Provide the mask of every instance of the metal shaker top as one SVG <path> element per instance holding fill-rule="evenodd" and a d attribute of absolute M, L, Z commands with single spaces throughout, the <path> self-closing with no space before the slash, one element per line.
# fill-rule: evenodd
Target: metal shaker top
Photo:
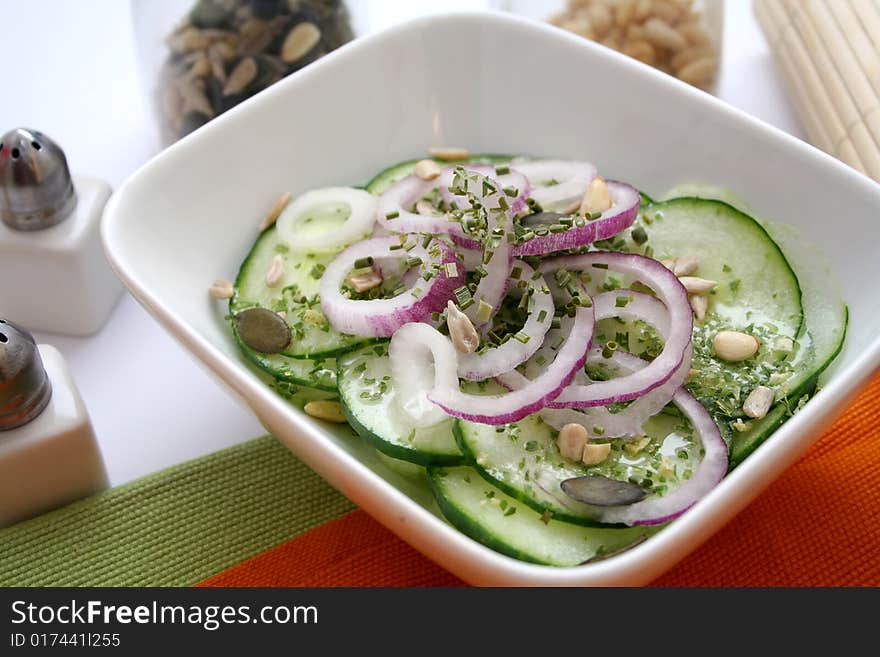
<path fill-rule="evenodd" d="M 62 221 L 71 214 L 76 204 L 76 196 L 65 155 L 61 148 L 50 138 L 44 134 L 27 128 L 16 128 L 0 137 L 0 218 L 6 225 L 15 230 L 30 231 L 48 228 Z"/>
<path fill-rule="evenodd" d="M 20 427 L 34 419 L 40 414 L 49 402 L 52 392 L 51 383 L 47 375 L 37 346 L 32 336 L 25 330 L 10 322 L 0 319 L 0 432 Z"/>

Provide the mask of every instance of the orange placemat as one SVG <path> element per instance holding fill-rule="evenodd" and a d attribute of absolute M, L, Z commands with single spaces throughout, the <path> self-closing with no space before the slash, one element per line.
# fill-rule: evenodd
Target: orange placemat
<path fill-rule="evenodd" d="M 880 383 L 877 376 L 847 412 L 805 456 L 727 526 L 654 584 L 658 586 L 880 586 Z M 361 511 L 355 511 L 309 531 L 203 581 L 202 586 L 455 586 L 463 583 L 413 549 Z"/>

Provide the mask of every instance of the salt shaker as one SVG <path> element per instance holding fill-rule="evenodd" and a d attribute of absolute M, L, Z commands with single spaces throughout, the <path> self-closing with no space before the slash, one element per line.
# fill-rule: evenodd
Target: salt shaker
<path fill-rule="evenodd" d="M 87 411 L 61 354 L 50 345 L 38 345 L 27 331 L 7 320 L 0 319 L 0 528 L 106 489 L 108 483 L 105 467 Z"/>
<path fill-rule="evenodd" d="M 123 287 L 111 270 L 104 256 L 100 239 L 100 217 L 112 190 L 105 182 L 88 176 L 71 176 L 64 153 L 58 145 L 45 134 L 26 128 L 18 128 L 0 136 L 0 287 L 0 311 L 30 329 L 74 335 L 89 335 L 104 325 Z"/>

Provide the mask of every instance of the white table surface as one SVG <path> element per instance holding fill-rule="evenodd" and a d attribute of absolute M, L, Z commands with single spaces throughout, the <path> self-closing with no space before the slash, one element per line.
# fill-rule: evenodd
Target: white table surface
<path fill-rule="evenodd" d="M 0 133 L 22 124 L 44 131 L 58 141 L 66 151 L 72 171 L 100 176 L 116 187 L 160 148 L 143 83 L 138 77 L 139 58 L 133 37 L 133 14 L 129 3 L 113 0 L 27 0 L 0 0 L 0 14 L 4 28 L 0 48 L 2 77 L 0 101 Z M 55 345 L 67 359 L 91 414 L 113 486 L 168 466 L 241 442 L 264 432 L 256 419 L 216 382 L 126 293 L 118 303 L 105 327 L 93 337 L 75 338 L 39 333 L 37 340 Z M 726 0 L 725 49 L 718 93 L 723 100 L 801 138 L 804 134 L 784 93 L 767 44 L 752 14 L 750 0 Z M 415 12 L 412 3 L 362 0 L 371 16 L 371 29 Z M 458 6 L 481 4 L 458 2 Z"/>

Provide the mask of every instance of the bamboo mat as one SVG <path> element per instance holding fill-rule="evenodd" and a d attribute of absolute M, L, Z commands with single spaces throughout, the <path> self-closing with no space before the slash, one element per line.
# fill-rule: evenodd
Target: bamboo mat
<path fill-rule="evenodd" d="M 880 181 L 880 0 L 754 0 L 754 11 L 780 67 L 789 93 L 810 140 L 814 145 L 877 181 Z"/>

